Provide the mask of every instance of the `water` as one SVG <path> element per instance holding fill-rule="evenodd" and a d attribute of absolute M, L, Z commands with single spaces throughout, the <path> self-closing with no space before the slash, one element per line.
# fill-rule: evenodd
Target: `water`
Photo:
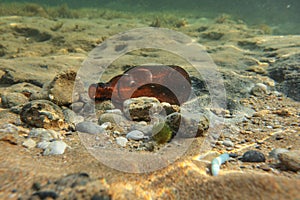
<path fill-rule="evenodd" d="M 109 9 L 134 13 L 161 12 L 161 13 L 168 12 L 178 12 L 182 15 L 197 17 L 205 17 L 214 18 L 223 13 L 227 14 L 236 19 L 244 20 L 248 25 L 265 25 L 276 28 L 275 34 L 300 34 L 300 0 L 251 0 L 253 1 L 245 0 L 188 0 L 163 0 L 165 1 L 157 0 L 87 0 L 83 1 L 79 0 L 21 0 L 12 2 L 27 3 L 34 3 L 49 7 L 50 6 L 57 6 L 66 5 L 70 8 L 74 9 L 81 8 L 90 8 Z M 11 0 L 0 0 L 0 3 L 11 3 Z"/>

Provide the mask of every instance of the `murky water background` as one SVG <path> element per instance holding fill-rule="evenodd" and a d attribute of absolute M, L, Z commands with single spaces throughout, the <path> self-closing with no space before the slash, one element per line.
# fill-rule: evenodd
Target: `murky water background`
<path fill-rule="evenodd" d="M 205 0 L 163 0 L 165 1 L 157 0 L 87 0 L 83 1 L 79 0 L 21 0 L 17 1 L 3 0 L 0 3 L 11 3 L 15 2 L 24 3 L 36 3 L 47 7 L 52 6 L 60 6 L 65 4 L 70 8 L 90 8 L 109 9 L 129 12 L 128 14 L 148 12 L 177 12 L 188 17 L 192 16 L 195 17 L 205 17 L 214 18 L 221 14 L 227 14 L 236 19 L 242 20 L 251 25 L 266 25 L 278 29 L 273 34 L 300 34 L 300 1 L 296 0 L 255 0 L 251 1 L 245 0 L 215 0 L 211 1 Z"/>

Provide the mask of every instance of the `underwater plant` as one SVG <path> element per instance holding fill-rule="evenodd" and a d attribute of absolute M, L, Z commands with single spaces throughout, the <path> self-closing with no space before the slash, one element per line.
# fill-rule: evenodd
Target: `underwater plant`
<path fill-rule="evenodd" d="M 172 131 L 170 127 L 165 123 L 163 122 L 159 122 L 161 123 L 158 123 L 153 126 L 152 133 L 153 134 L 152 136 L 153 140 L 157 142 L 157 144 L 164 144 L 170 141 L 172 137 Z"/>

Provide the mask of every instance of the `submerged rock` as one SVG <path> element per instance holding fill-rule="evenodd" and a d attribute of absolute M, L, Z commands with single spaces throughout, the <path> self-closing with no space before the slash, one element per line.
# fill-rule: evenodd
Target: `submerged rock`
<path fill-rule="evenodd" d="M 145 135 L 144 137 L 144 133 L 138 130 L 134 130 L 130 132 L 126 135 L 127 140 L 128 139 L 136 140 L 140 140 L 144 139 Z"/>
<path fill-rule="evenodd" d="M 262 83 L 258 83 L 251 89 L 251 93 L 256 96 L 261 96 L 267 94 L 267 91 L 268 89 L 266 85 Z"/>
<path fill-rule="evenodd" d="M 205 131 L 209 128 L 209 121 L 207 117 L 201 114 L 197 115 L 190 116 L 186 114 L 183 115 L 183 114 L 175 112 L 167 116 L 166 121 L 166 122 L 170 127 L 175 134 L 180 137 L 190 138 L 195 137 L 203 136 Z"/>
<path fill-rule="evenodd" d="M 278 160 L 279 160 L 278 155 L 282 153 L 288 152 L 290 150 L 283 148 L 275 148 L 277 149 L 273 149 L 269 154 L 270 157 L 275 159 Z"/>
<path fill-rule="evenodd" d="M 68 146 L 65 142 L 61 141 L 53 141 L 48 144 L 44 150 L 43 154 L 44 156 L 49 155 L 58 155 L 63 154 L 67 146 Z"/>
<path fill-rule="evenodd" d="M 72 103 L 73 93 L 76 75 L 76 72 L 73 70 L 67 70 L 57 75 L 52 81 L 49 86 L 49 99 L 58 105 L 69 105 Z M 74 99 L 74 103 L 75 102 L 79 99 L 78 95 L 78 99 Z"/>
<path fill-rule="evenodd" d="M 83 121 L 85 122 L 81 122 L 77 124 L 76 125 L 76 129 L 77 131 L 86 133 L 95 134 L 103 133 L 105 131 L 104 128 L 92 122 L 88 121 Z"/>
<path fill-rule="evenodd" d="M 11 108 L 11 107 L 27 103 L 28 102 L 28 98 L 23 94 L 21 93 L 17 93 L 13 92 L 15 93 L 10 93 L 1 95 L 1 98 L 2 106 L 6 108 Z"/>
<path fill-rule="evenodd" d="M 67 126 L 64 121 L 64 115 L 62 111 L 58 106 L 51 102 L 47 100 L 34 100 L 24 105 L 21 111 L 20 116 L 21 120 L 25 123 L 31 126 L 39 128 L 54 129 L 60 129 L 67 128 Z"/>
<path fill-rule="evenodd" d="M 289 97 L 294 99 L 295 100 L 300 101 L 300 64 L 299 53 L 297 54 L 292 54 L 287 57 L 287 56 L 283 57 L 278 60 L 268 68 L 269 76 L 277 82 L 276 87 L 279 91 L 283 93 Z"/>
<path fill-rule="evenodd" d="M 124 109 L 123 107 L 124 115 L 129 119 L 131 119 L 135 121 L 150 121 L 151 119 L 151 114 L 161 112 L 163 108 L 158 99 L 157 99 L 153 97 L 141 97 L 137 98 L 132 98 L 125 101 L 124 102 Z"/>
<path fill-rule="evenodd" d="M 22 144 L 23 146 L 30 149 L 30 148 L 34 148 L 36 145 L 36 143 L 33 139 L 29 138 L 25 140 Z"/>
<path fill-rule="evenodd" d="M 61 138 L 61 134 L 58 132 L 53 130 L 41 128 L 36 128 L 32 129 L 29 133 L 29 137 L 33 138 L 37 138 L 42 141 L 49 141 L 55 139 L 59 139 Z"/>
<path fill-rule="evenodd" d="M 114 113 L 105 113 L 103 114 L 99 117 L 98 122 L 100 125 L 104 123 L 109 122 L 113 124 L 119 124 L 124 121 L 125 121 L 125 119 L 122 115 Z"/>
<path fill-rule="evenodd" d="M 250 151 L 245 152 L 243 155 L 241 160 L 244 162 L 265 162 L 266 159 L 265 158 L 264 154 L 258 151 L 252 150 L 248 150 Z"/>
<path fill-rule="evenodd" d="M 126 146 L 128 141 L 127 138 L 121 136 L 116 138 L 116 142 L 119 146 L 124 147 Z"/>
<path fill-rule="evenodd" d="M 300 171 L 300 150 L 295 150 L 291 151 L 285 152 L 278 154 L 278 157 L 281 163 L 288 169 L 294 171 Z"/>

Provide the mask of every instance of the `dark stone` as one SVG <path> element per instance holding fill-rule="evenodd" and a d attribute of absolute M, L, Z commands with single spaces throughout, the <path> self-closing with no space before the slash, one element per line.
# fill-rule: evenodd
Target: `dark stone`
<path fill-rule="evenodd" d="M 241 160 L 244 162 L 265 162 L 266 159 L 265 158 L 264 154 L 258 151 L 252 150 L 248 150 L 250 151 L 245 152 L 243 155 Z"/>
<path fill-rule="evenodd" d="M 81 122 L 77 124 L 76 125 L 76 130 L 80 132 L 88 133 L 93 134 L 103 133 L 104 131 L 103 127 L 100 126 L 92 122 L 86 121 L 82 122 Z"/>
<path fill-rule="evenodd" d="M 34 184 L 33 182 L 32 188 L 33 190 L 38 191 L 41 189 L 41 184 L 39 182 L 35 182 Z"/>
<path fill-rule="evenodd" d="M 91 179 L 87 173 L 77 173 L 75 174 L 71 174 L 64 177 L 54 182 L 55 184 L 60 186 L 69 187 L 73 188 L 79 185 L 82 186 L 86 185 Z"/>
<path fill-rule="evenodd" d="M 110 195 L 105 194 L 103 195 L 104 194 L 98 195 L 100 194 L 96 194 L 92 196 L 91 200 L 111 200 L 112 199 Z"/>
<path fill-rule="evenodd" d="M 40 191 L 36 192 L 31 196 L 37 196 L 41 199 L 53 198 L 54 199 L 58 198 L 60 196 L 54 191 L 49 190 L 47 191 Z"/>
<path fill-rule="evenodd" d="M 229 156 L 232 158 L 237 158 L 238 156 L 238 154 L 234 153 L 229 153 Z"/>

